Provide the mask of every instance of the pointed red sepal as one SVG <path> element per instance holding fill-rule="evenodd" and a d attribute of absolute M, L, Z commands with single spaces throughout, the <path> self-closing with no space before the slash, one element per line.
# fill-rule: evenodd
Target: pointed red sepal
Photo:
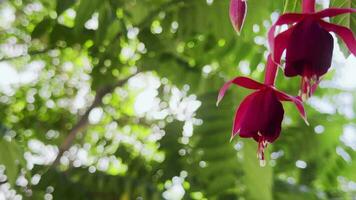
<path fill-rule="evenodd" d="M 225 94 L 225 93 L 230 86 L 231 84 L 235 84 L 245 88 L 250 89 L 256 90 L 261 88 L 264 87 L 264 84 L 258 82 L 247 77 L 237 77 L 225 83 L 220 90 L 219 93 L 216 105 L 218 106 L 219 103 L 223 98 Z"/>
<path fill-rule="evenodd" d="M 309 125 L 306 114 L 303 104 L 302 99 L 301 101 L 300 97 L 295 97 L 287 94 L 281 91 L 275 90 L 276 93 L 278 97 L 281 101 L 290 101 L 294 103 L 300 114 L 303 119 L 307 125 Z"/>
<path fill-rule="evenodd" d="M 352 54 L 356 56 L 356 39 L 352 31 L 349 29 L 343 26 L 341 26 L 334 24 L 329 23 L 321 20 L 319 23 L 323 28 L 330 32 L 333 32 L 340 36 Z"/>
<path fill-rule="evenodd" d="M 319 18 L 332 17 L 343 14 L 356 12 L 356 9 L 352 8 L 328 8 L 323 10 L 322 10 L 311 15 L 314 16 L 312 17 Z"/>
<path fill-rule="evenodd" d="M 279 34 L 275 37 L 274 57 L 273 59 L 275 63 L 280 64 L 281 62 L 281 58 L 284 51 L 287 48 L 289 39 L 294 29 L 294 27 L 290 27 L 290 28 L 283 32 Z"/>
<path fill-rule="evenodd" d="M 276 27 L 285 24 L 289 24 L 297 22 L 303 19 L 304 16 L 308 16 L 304 14 L 294 13 L 287 13 L 282 15 L 278 18 L 278 19 L 271 27 L 268 33 L 268 40 L 271 52 L 274 54 L 275 39 L 275 33 Z M 274 59 L 274 55 L 273 54 L 273 57 Z"/>
<path fill-rule="evenodd" d="M 239 34 L 243 26 L 245 19 L 247 11 L 247 4 L 246 0 L 231 0 L 230 2 L 230 6 L 229 10 L 230 18 L 232 24 L 236 32 Z"/>

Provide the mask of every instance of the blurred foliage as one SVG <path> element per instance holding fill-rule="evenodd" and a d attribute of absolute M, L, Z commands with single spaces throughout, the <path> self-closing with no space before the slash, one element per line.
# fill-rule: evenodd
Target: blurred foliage
<path fill-rule="evenodd" d="M 14 13 L 15 18 L 9 26 L 1 25 L 0 30 L 0 66 L 11 66 L 20 75 L 32 69 L 32 79 L 21 78 L 7 87 L 0 88 L 0 184 L 12 188 L 25 199 L 122 199 L 174 199 L 169 192 L 183 194 L 182 199 L 309 199 L 355 199 L 356 191 L 349 185 L 356 182 L 354 157 L 355 152 L 339 140 L 346 126 L 354 126 L 354 117 L 347 116 L 339 99 L 346 95 L 355 99 L 355 94 L 335 88 L 319 88 L 316 93 L 316 98 L 323 98 L 336 107 L 333 112 L 321 112 L 310 104 L 306 105 L 310 126 L 305 126 L 292 104 L 285 103 L 286 114 L 281 137 L 267 149 L 268 166 L 261 168 L 256 157 L 256 144 L 253 140 L 239 139 L 229 142 L 231 125 L 235 108 L 248 91 L 240 88 L 232 88 L 218 109 L 215 104 L 217 91 L 224 81 L 241 74 L 248 75 L 257 80 L 262 80 L 267 49 L 265 35 L 277 13 L 300 11 L 300 0 L 272 1 L 248 0 L 248 15 L 240 37 L 236 35 L 230 23 L 228 13 L 229 0 L 11 0 L 0 2 L 0 9 Z M 161 110 L 170 111 L 163 117 L 151 117 L 155 113 L 148 111 L 140 114 L 135 111 L 136 100 L 143 91 L 129 87 L 126 79 L 132 75 L 154 77 L 160 81 L 155 96 Z M 173 109 L 172 96 L 178 92 L 181 96 L 176 103 L 180 106 L 187 104 L 186 100 L 199 100 L 202 104 L 189 121 Z M 287 80 L 279 74 L 277 82 L 278 87 L 296 96 L 299 86 L 298 78 Z M 353 14 L 342 18 L 335 18 L 335 22 L 355 28 L 356 19 Z M 355 8 L 355 0 L 332 0 L 331 5 Z M 59 149 L 66 150 L 58 164 L 52 164 Z M 101 119 L 95 123 L 90 120 L 91 113 L 102 113 Z M 193 134 L 184 134 L 192 120 L 194 125 Z M 305 162 L 307 167 L 296 167 L 297 162 Z M 69 141 L 69 148 L 64 148 L 65 141 Z M 173 190 L 178 181 L 179 191 Z M 78 103 L 78 99 L 83 99 L 84 103 Z M 351 111 L 356 109 L 353 103 Z"/>

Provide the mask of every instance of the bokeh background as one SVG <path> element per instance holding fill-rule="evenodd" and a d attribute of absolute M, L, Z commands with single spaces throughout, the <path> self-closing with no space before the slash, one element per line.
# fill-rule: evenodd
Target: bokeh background
<path fill-rule="evenodd" d="M 332 199 L 356 199 L 356 125 L 355 120 L 356 58 L 348 53 L 336 37 L 332 69 L 323 79 L 315 95 L 307 101 L 306 105 L 310 126 L 305 125 L 292 103 L 284 103 L 285 113 L 282 134 L 276 142 L 267 148 L 267 167 L 260 167 L 256 154 L 257 145 L 253 140 L 237 138 L 229 142 L 234 111 L 241 101 L 251 91 L 233 86 L 219 107 L 215 105 L 218 89 L 226 81 L 238 75 L 246 75 L 262 82 L 267 53 L 266 31 L 282 12 L 300 11 L 300 0 L 248 0 L 248 12 L 246 22 L 240 37 L 234 32 L 229 20 L 228 11 L 229 0 L 0 0 L 0 200 L 41 199 L 49 200 L 54 199 L 117 199 L 121 200 L 162 199 L 174 200 L 185 199 L 295 200 Z M 298 95 L 299 78 L 287 79 L 280 72 L 277 81 L 277 87 L 293 95 Z M 341 7 L 356 7 L 356 0 L 318 1 L 318 9 L 334 6 Z M 332 21 L 350 27 L 356 32 L 356 15 L 344 15 Z"/>

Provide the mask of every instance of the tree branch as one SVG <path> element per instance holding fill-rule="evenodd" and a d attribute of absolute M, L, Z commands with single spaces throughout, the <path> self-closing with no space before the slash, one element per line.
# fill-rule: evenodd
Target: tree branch
<path fill-rule="evenodd" d="M 69 132 L 68 136 L 67 136 L 63 142 L 60 147 L 59 152 L 55 160 L 52 165 L 52 166 L 56 166 L 59 162 L 61 157 L 62 157 L 63 153 L 71 147 L 74 140 L 79 132 L 84 129 L 88 126 L 89 122 L 88 118 L 90 113 L 94 108 L 102 105 L 102 100 L 105 95 L 113 92 L 115 88 L 123 86 L 129 79 L 137 74 L 136 72 L 135 74 L 131 75 L 124 79 L 117 82 L 117 83 L 110 85 L 108 85 L 98 90 L 96 93 L 94 100 L 90 106 L 86 111 L 84 115 L 81 116 L 79 120 L 73 127 Z"/>

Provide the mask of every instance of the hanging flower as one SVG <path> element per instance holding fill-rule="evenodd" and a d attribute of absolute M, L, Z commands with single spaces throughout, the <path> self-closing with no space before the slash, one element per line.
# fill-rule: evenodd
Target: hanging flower
<path fill-rule="evenodd" d="M 236 32 L 239 34 L 243 26 L 247 11 L 247 0 L 231 0 L 230 3 L 230 19 L 233 26 Z"/>
<path fill-rule="evenodd" d="M 281 16 L 271 28 L 268 35 L 269 42 L 273 55 L 273 60 L 278 64 L 280 64 L 282 54 L 285 49 L 286 51 L 286 62 L 284 72 L 286 76 L 291 77 L 298 75 L 302 77 L 301 90 L 301 95 L 303 99 L 311 96 L 316 88 L 320 80 L 320 77 L 328 71 L 331 65 L 333 46 L 333 36 L 328 32 L 333 32 L 340 36 L 350 51 L 356 56 L 356 39 L 351 30 L 345 27 L 330 23 L 323 20 L 326 17 L 333 17 L 342 14 L 356 12 L 356 9 L 332 8 L 326 9 L 319 12 L 314 12 L 314 1 L 303 1 L 303 7 L 304 13 L 288 13 Z M 287 30 L 279 34 L 275 38 L 275 30 L 277 26 L 283 25 L 284 24 L 292 25 Z"/>
<path fill-rule="evenodd" d="M 262 166 L 265 162 L 264 154 L 264 150 L 267 146 L 267 144 L 274 142 L 279 137 L 281 129 L 281 123 L 283 119 L 284 111 L 281 101 L 292 101 L 296 106 L 303 119 L 306 121 L 306 116 L 302 101 L 298 98 L 289 95 L 277 90 L 273 85 L 260 83 L 246 77 L 237 77 L 224 84 L 219 93 L 217 104 L 221 101 L 226 91 L 232 83 L 245 88 L 257 90 L 244 99 L 236 111 L 235 118 L 233 124 L 231 139 L 237 135 L 244 138 L 252 138 L 258 142 L 258 157 L 260 160 Z"/>

